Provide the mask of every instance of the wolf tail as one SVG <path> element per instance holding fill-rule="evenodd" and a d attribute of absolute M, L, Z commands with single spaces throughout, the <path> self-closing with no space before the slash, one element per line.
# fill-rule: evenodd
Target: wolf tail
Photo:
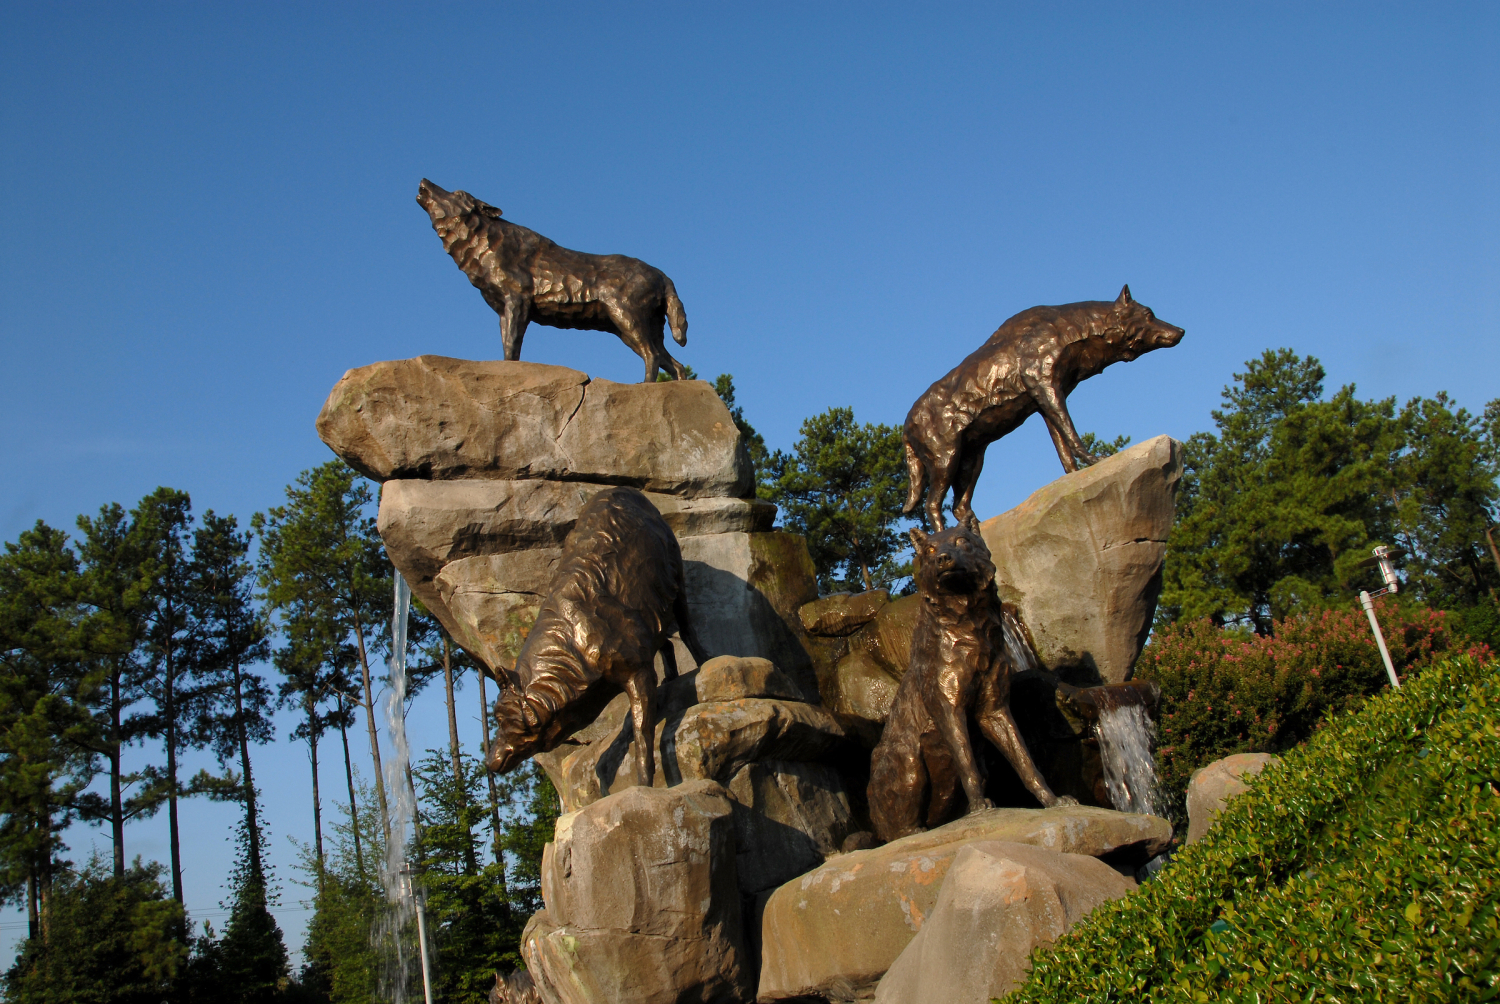
<path fill-rule="evenodd" d="M 670 279 L 666 279 L 666 310 L 667 320 L 674 339 L 679 346 L 686 346 L 688 323 L 683 306 L 678 296 L 674 285 Z"/>
<path fill-rule="evenodd" d="M 908 497 L 902 511 L 906 513 L 912 512 L 921 500 L 925 479 L 925 471 L 914 449 L 909 440 L 903 439 L 905 457 L 909 479 Z"/>

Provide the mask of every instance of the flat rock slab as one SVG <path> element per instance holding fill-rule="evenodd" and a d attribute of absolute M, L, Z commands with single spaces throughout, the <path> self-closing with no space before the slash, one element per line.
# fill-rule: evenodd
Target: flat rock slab
<path fill-rule="evenodd" d="M 1096 858 L 1011 842 L 987 841 L 963 846 L 948 871 L 932 913 L 880 981 L 874 999 L 877 1004 L 985 1004 L 1021 985 L 1030 969 L 1029 956 L 1034 948 L 1050 944 L 1101 903 L 1127 895 L 1136 884 Z"/>
<path fill-rule="evenodd" d="M 558 819 L 554 841 L 546 846 L 542 866 L 542 888 L 546 909 L 527 924 L 521 951 L 544 999 L 563 1004 L 673 1004 L 746 1000 L 750 993 L 750 969 L 745 956 L 740 895 L 736 876 L 733 804 L 723 786 L 711 782 L 692 782 L 665 790 L 634 787 Z"/>
<path fill-rule="evenodd" d="M 1161 435 L 1046 485 L 1017 507 L 982 523 L 982 534 L 995 562 L 1000 597 L 1019 612 L 1041 664 L 1079 685 L 1126 682 L 1152 625 L 1182 466 L 1181 443 Z"/>
<path fill-rule="evenodd" d="M 1098 857 L 1128 848 L 1143 860 L 1162 851 L 1171 840 L 1172 826 L 1164 819 L 1081 806 L 1044 809 L 993 809 L 975 813 L 947 825 L 875 848 L 836 856 L 814 870 L 777 888 L 766 901 L 761 928 L 762 960 L 758 999 L 768 1001 L 813 994 L 830 987 L 870 985 L 886 972 L 932 913 L 949 867 L 964 846 L 983 841 L 1001 840 L 1046 848 L 1057 853 Z"/>
<path fill-rule="evenodd" d="M 845 636 L 852 633 L 875 618 L 881 608 L 890 602 L 889 592 L 883 588 L 857 593 L 837 593 L 821 597 L 799 608 L 798 614 L 805 630 L 814 635 L 833 637 Z"/>
<path fill-rule="evenodd" d="M 1231 754 L 1194 772 L 1187 788 L 1186 799 L 1189 822 L 1186 843 L 1193 843 L 1206 834 L 1217 816 L 1231 799 L 1249 789 L 1244 778 L 1256 775 L 1269 764 L 1279 762 L 1280 758 L 1268 753 Z"/>
<path fill-rule="evenodd" d="M 471 361 L 431 355 L 350 369 L 334 387 L 316 422 L 323 441 L 352 467 L 378 482 L 396 479 L 538 479 L 591 481 L 680 495 L 750 497 L 753 493 L 753 471 L 737 427 L 711 385 L 701 381 L 670 381 L 652 384 L 618 384 L 563 367 L 516 361 Z"/>

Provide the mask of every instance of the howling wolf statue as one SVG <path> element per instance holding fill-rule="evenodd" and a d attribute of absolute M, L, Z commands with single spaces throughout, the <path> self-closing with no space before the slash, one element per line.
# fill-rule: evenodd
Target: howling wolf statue
<path fill-rule="evenodd" d="M 934 384 L 913 405 L 902 428 L 909 479 L 909 495 L 903 511 L 910 513 L 921 499 L 924 483 L 928 486 L 925 510 L 933 529 L 943 529 L 942 504 L 951 487 L 954 494 L 953 511 L 960 523 L 972 515 L 971 501 L 988 445 L 1019 427 L 1032 413 L 1041 412 L 1066 474 L 1093 462 L 1067 411 L 1066 400 L 1078 383 L 1118 361 L 1130 361 L 1149 351 L 1178 344 L 1185 330 L 1157 319 L 1149 307 L 1134 302 L 1126 285 L 1115 302 L 1088 301 L 1059 306 L 1037 306 L 1011 317 L 980 348 Z"/>
<path fill-rule="evenodd" d="M 444 247 L 499 317 L 505 360 L 519 360 L 523 337 L 531 320 L 557 327 L 603 331 L 615 334 L 645 361 L 645 382 L 655 382 L 659 368 L 666 367 L 676 379 L 686 379 L 685 367 L 664 349 L 663 326 L 669 323 L 675 342 L 685 346 L 688 322 L 672 281 L 659 270 L 635 258 L 619 255 L 596 255 L 569 250 L 528 229 L 501 219 L 501 211 L 462 191 L 449 192 L 423 178 L 416 200 L 428 213 Z"/>

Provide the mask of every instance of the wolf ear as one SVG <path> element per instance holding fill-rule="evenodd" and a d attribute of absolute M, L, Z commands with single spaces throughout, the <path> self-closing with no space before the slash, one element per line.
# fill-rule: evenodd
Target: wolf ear
<path fill-rule="evenodd" d="M 1129 289 L 1128 284 L 1123 286 L 1119 296 L 1115 302 L 1115 305 L 1122 308 L 1131 304 L 1134 302 Z"/>
<path fill-rule="evenodd" d="M 928 535 L 919 527 L 912 527 L 909 532 L 910 537 L 915 547 L 920 551 L 921 547 L 928 541 Z"/>

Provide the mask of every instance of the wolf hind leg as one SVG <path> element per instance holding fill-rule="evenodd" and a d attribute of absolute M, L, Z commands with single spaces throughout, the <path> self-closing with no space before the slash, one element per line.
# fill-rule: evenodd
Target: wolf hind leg
<path fill-rule="evenodd" d="M 924 759 L 915 744 L 893 741 L 888 743 L 883 737 L 873 755 L 870 781 L 867 789 L 870 817 L 877 837 L 884 843 L 924 830 L 921 821 L 928 779 Z M 888 730 L 893 723 L 887 722 Z"/>

